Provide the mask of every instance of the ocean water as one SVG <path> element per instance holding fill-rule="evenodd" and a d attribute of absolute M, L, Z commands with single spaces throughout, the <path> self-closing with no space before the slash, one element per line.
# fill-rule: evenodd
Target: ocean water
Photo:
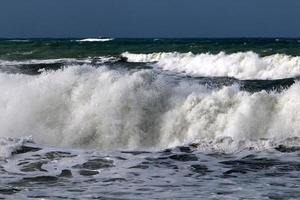
<path fill-rule="evenodd" d="M 300 39 L 237 39 L 124 39 L 102 38 L 73 38 L 67 39 L 0 39 L 0 199 L 300 199 Z"/>

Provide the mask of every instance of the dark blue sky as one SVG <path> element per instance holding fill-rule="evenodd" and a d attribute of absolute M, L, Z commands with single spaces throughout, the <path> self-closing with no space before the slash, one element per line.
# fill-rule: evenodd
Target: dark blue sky
<path fill-rule="evenodd" d="M 94 37 L 98 36 L 119 37 L 300 37 L 300 0 L 1 0 L 0 5 L 0 37 Z"/>

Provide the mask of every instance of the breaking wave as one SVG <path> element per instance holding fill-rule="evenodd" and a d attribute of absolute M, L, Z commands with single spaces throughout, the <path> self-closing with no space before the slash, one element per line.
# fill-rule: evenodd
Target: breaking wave
<path fill-rule="evenodd" d="M 105 42 L 114 40 L 114 38 L 85 38 L 87 39 L 75 40 L 78 42 Z"/>
<path fill-rule="evenodd" d="M 262 57 L 253 52 L 243 52 L 228 54 L 222 52 L 218 54 L 202 53 L 204 54 L 180 53 L 163 53 L 141 54 L 134 54 L 126 52 L 121 55 L 130 62 L 155 62 L 154 66 L 164 70 L 172 71 L 180 73 L 183 73 L 194 76 L 227 77 L 234 77 L 240 79 L 278 79 L 300 76 L 300 57 L 296 56 L 296 57 L 280 54 L 275 54 L 270 56 Z"/>
<path fill-rule="evenodd" d="M 82 65 L 86 64 L 93 65 L 101 65 L 107 63 L 113 63 L 119 61 L 119 59 L 115 57 L 105 56 L 99 56 L 101 57 L 86 58 L 82 59 L 70 58 L 48 59 L 42 59 L 20 60 L 0 60 L 0 72 L 5 73 L 25 73 L 24 69 L 25 70 L 33 71 L 38 70 L 38 72 L 43 71 L 47 69 L 51 69 L 60 68 L 64 66 L 75 65 Z"/>
<path fill-rule="evenodd" d="M 114 62 L 118 61 L 118 59 L 114 57 L 104 56 L 99 56 L 101 57 L 87 58 L 83 59 L 69 58 L 49 59 L 41 59 L 21 60 L 18 61 L 14 60 L 13 61 L 7 60 L 0 60 L 0 66 L 8 66 L 27 65 L 32 65 L 45 64 L 49 64 L 62 63 L 66 65 L 77 64 L 91 64 L 95 63 L 102 64 L 106 62 Z"/>
<path fill-rule="evenodd" d="M 31 136 L 34 141 L 43 144 L 62 146 L 83 147 L 105 149 L 137 149 L 154 148 L 158 149 L 198 142 L 202 149 L 225 149 L 233 146 L 238 149 L 258 145 L 266 147 L 271 143 L 277 144 L 290 138 L 300 138 L 300 84 L 297 82 L 289 88 L 280 92 L 270 92 L 262 91 L 252 93 L 240 90 L 238 85 L 225 86 L 221 88 L 212 88 L 190 81 L 184 80 L 174 83 L 161 75 L 156 74 L 150 70 L 143 70 L 135 72 L 111 70 L 105 67 L 97 68 L 86 65 L 70 67 L 54 71 L 46 71 L 39 75 L 33 76 L 21 74 L 10 74 L 0 73 L 0 137 L 22 138 Z"/>

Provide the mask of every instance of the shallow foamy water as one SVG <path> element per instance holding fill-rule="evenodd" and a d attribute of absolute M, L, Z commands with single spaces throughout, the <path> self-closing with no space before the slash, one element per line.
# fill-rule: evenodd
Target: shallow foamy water
<path fill-rule="evenodd" d="M 228 154 L 213 152 L 202 153 L 196 144 L 158 151 L 116 151 L 72 150 L 60 148 L 41 147 L 30 142 L 22 142 L 21 146 L 19 140 L 12 153 L 12 157 L 7 158 L 0 161 L 0 198 L 23 199 L 126 199 L 140 199 L 144 198 L 159 199 L 197 199 L 201 198 L 210 199 L 294 199 L 300 198 L 299 185 L 300 168 L 299 155 L 299 148 L 279 146 L 273 149 L 258 152 L 250 149 L 245 149 L 239 152 Z"/>

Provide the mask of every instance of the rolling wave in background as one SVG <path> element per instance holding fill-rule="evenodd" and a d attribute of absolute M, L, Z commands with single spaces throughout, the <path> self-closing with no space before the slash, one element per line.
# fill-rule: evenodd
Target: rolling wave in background
<path fill-rule="evenodd" d="M 233 77 L 239 79 L 277 79 L 295 77 L 300 75 L 300 57 L 296 56 L 295 57 L 281 54 L 277 54 L 265 57 L 261 57 L 257 54 L 253 52 L 243 52 L 228 54 L 222 52 L 218 54 L 214 54 L 206 53 L 202 54 L 182 53 L 163 53 L 141 54 L 134 54 L 126 52 L 121 55 L 130 62 L 156 62 L 154 66 L 165 70 L 188 74 L 194 76 Z"/>
<path fill-rule="evenodd" d="M 76 40 L 78 42 L 106 42 L 114 40 L 113 38 L 88 38 L 84 39 Z"/>

